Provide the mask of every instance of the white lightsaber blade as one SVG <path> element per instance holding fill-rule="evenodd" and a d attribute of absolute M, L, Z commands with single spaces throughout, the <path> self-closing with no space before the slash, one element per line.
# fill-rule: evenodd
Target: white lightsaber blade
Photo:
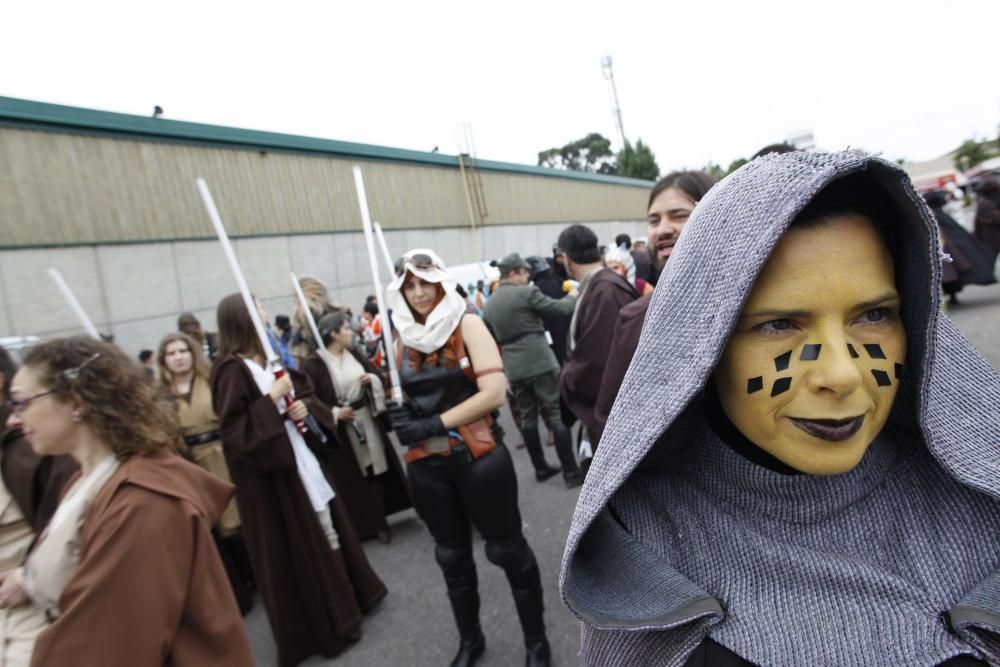
<path fill-rule="evenodd" d="M 258 312 L 256 305 L 234 252 L 233 248 L 206 182 L 202 177 L 196 177 L 196 184 L 221 245 L 223 252 L 236 283 L 266 356 L 268 365 L 273 366 L 278 363 L 279 358 L 272 346 Z"/>
<path fill-rule="evenodd" d="M 377 263 L 373 230 L 364 185 L 363 175 L 359 165 L 353 165 L 353 172 L 367 246 L 373 282 L 381 323 L 381 333 L 385 347 L 390 376 L 392 399 L 397 402 L 402 402 L 403 397 L 398 374 L 389 318 L 386 306 Z"/>
<path fill-rule="evenodd" d="M 318 327 L 311 310 L 302 290 L 297 277 L 295 273 L 291 271 L 290 275 L 296 295 L 300 305 L 304 312 L 312 334 L 318 348 L 323 346 L 322 339 L 319 332 Z"/>
<path fill-rule="evenodd" d="M 391 254 L 388 249 L 381 225 L 377 222 L 373 222 L 373 226 L 374 232 L 380 246 L 386 264 L 388 275 L 392 276 L 395 270 L 395 268 Z"/>
<path fill-rule="evenodd" d="M 52 268 L 48 268 L 48 274 L 56 286 L 86 332 L 90 336 L 96 340 L 102 340 L 100 334 L 63 278 L 59 270 Z"/>

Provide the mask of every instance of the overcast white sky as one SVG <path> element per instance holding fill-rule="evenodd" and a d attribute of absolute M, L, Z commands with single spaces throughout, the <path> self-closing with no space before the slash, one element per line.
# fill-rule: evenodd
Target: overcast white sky
<path fill-rule="evenodd" d="M 598 131 L 617 142 L 609 87 L 599 67 L 602 55 L 612 55 L 627 137 L 649 143 L 662 170 L 731 161 L 802 130 L 812 130 L 819 148 L 838 149 L 850 145 L 916 161 L 937 157 L 972 135 L 995 137 L 1000 116 L 1000 0 L 896 0 L 660 2 L 469 2 L 324 2 L 33 0 L 4 4 L 0 52 L 0 95 L 146 115 L 159 103 L 169 118 L 408 148 L 456 153 L 458 123 L 470 122 L 479 158 L 534 164 L 539 151 Z"/>

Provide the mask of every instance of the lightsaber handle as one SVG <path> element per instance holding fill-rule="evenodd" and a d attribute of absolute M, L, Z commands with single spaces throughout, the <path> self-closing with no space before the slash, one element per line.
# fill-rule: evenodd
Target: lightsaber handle
<path fill-rule="evenodd" d="M 327 443 L 327 438 L 313 415 L 309 414 L 303 420 L 292 420 L 300 434 L 304 435 L 310 431 L 319 439 L 322 444 Z M 287 411 L 295 401 L 293 393 L 285 394 L 283 399 Z M 274 372 L 275 379 L 279 379 L 287 374 L 285 369 L 279 365 L 275 367 Z"/>

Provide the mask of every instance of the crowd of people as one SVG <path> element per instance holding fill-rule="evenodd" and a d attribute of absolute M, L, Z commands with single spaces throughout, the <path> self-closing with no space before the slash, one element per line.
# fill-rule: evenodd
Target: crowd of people
<path fill-rule="evenodd" d="M 560 578 L 565 603 L 582 620 L 581 662 L 596 665 L 871 664 L 972 665 L 1000 662 L 1000 548 L 991 536 L 1000 525 L 999 378 L 939 312 L 941 290 L 953 297 L 964 284 L 993 282 L 1000 225 L 995 182 L 984 182 L 973 235 L 950 219 L 937 192 L 923 206 L 899 168 L 862 153 L 816 154 L 771 147 L 718 186 L 703 171 L 675 171 L 657 182 L 648 196 L 646 240 L 620 235 L 605 247 L 586 225 L 571 224 L 558 235 L 550 257 L 510 253 L 494 262 L 500 278 L 462 288 L 432 248 L 406 251 L 384 293 L 392 327 L 384 332 L 375 296 L 354 316 L 315 278 L 299 280 L 306 307 L 273 319 L 253 301 L 267 334 L 262 340 L 242 294 L 220 301 L 212 334 L 190 313 L 136 364 L 111 343 L 76 337 L 43 342 L 28 352 L 21 369 L 0 349 L 0 455 L 0 657 L 5 665 L 245 665 L 254 663 L 241 618 L 260 596 L 283 667 L 317 656 L 334 657 L 360 638 L 363 618 L 386 597 L 387 588 L 364 554 L 363 541 L 392 542 L 389 516 L 412 507 L 429 531 L 460 641 L 452 667 L 473 666 L 486 649 L 472 537 L 479 531 L 488 561 L 505 571 L 521 626 L 528 667 L 552 662 L 544 618 L 543 573 L 522 530 L 517 475 L 497 417 L 508 404 L 538 484 L 558 475 L 569 490 L 584 484 Z M 391 400 L 389 357 L 396 361 L 403 400 Z"/>

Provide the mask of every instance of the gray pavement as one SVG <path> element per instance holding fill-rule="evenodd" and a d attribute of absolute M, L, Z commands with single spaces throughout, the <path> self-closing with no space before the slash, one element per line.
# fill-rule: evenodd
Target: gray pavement
<path fill-rule="evenodd" d="M 440 573 L 434 560 L 432 540 L 415 514 L 411 510 L 391 517 L 394 539 L 389 546 L 371 542 L 364 546 L 372 564 L 390 590 L 380 607 L 365 619 L 362 639 L 335 660 L 313 659 L 303 664 L 313 667 L 336 664 L 351 667 L 430 666 L 447 665 L 457 646 L 458 640 Z M 535 482 L 525 450 L 512 450 L 520 487 L 520 502 L 526 537 L 537 555 L 545 587 L 547 620 L 555 665 L 575 665 L 579 634 L 578 623 L 559 600 L 557 586 L 558 569 L 578 490 L 566 490 L 557 477 L 540 484 Z M 482 620 L 488 645 L 481 666 L 496 667 L 523 664 L 523 644 L 512 600 L 503 572 L 485 559 L 480 539 L 475 546 L 482 599 Z M 967 287 L 960 295 L 961 305 L 950 309 L 949 315 L 995 368 L 1000 368 L 1000 284 L 984 287 Z M 259 666 L 276 665 L 275 651 L 264 609 L 258 604 L 246 621 Z M 520 442 L 508 413 L 501 418 L 511 445 Z M 557 460 L 552 448 L 545 449 L 551 463 Z"/>

